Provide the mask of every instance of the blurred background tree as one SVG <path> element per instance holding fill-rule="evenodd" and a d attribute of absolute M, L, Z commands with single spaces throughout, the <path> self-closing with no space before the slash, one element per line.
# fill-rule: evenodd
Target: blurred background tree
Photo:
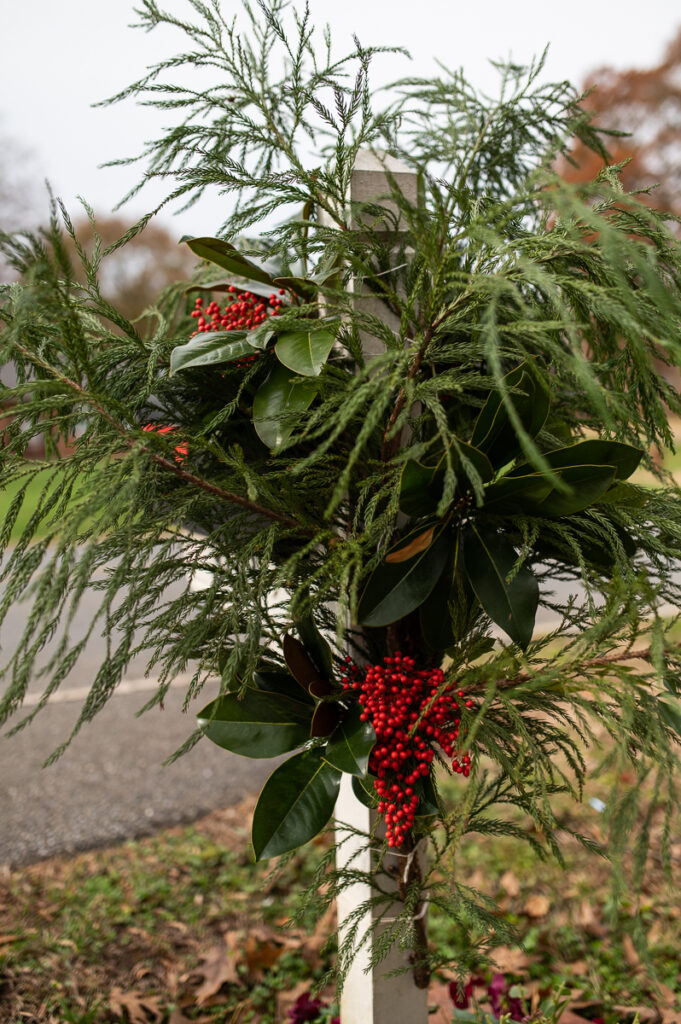
<path fill-rule="evenodd" d="M 681 28 L 668 46 L 660 63 L 652 68 L 619 70 L 606 66 L 595 70 L 585 79 L 584 88 L 589 91 L 584 103 L 585 108 L 594 113 L 597 125 L 611 133 L 605 140 L 613 164 L 628 161 L 620 176 L 626 190 L 650 189 L 650 193 L 640 198 L 651 206 L 681 217 Z M 565 180 L 576 182 L 591 181 L 604 164 L 596 152 L 577 141 L 570 154 L 574 164 L 563 159 L 559 168 Z"/>
<path fill-rule="evenodd" d="M 125 245 L 110 254 L 102 264 L 100 282 L 102 295 L 127 319 L 133 321 L 147 308 L 154 304 L 165 287 L 177 281 L 189 280 L 196 260 L 186 245 L 180 245 L 171 232 L 161 224 L 150 222 Z M 103 250 L 112 245 L 127 232 L 132 225 L 127 218 L 111 215 L 95 218 L 94 225 L 85 215 L 74 222 L 74 231 L 80 245 L 91 257 L 98 236 Z M 76 270 L 79 266 L 73 242 L 66 239 Z"/>
<path fill-rule="evenodd" d="M 646 190 L 638 196 L 645 204 L 681 218 L 681 28 L 667 47 L 660 63 L 650 68 L 619 70 L 606 65 L 591 72 L 583 84 L 586 96 L 582 105 L 593 114 L 597 125 L 604 131 L 604 142 L 610 154 L 610 164 L 623 165 L 619 178 L 626 191 Z M 581 183 L 591 181 L 606 165 L 602 158 L 577 139 L 567 159 L 563 156 L 559 162 L 558 171 L 568 182 Z M 666 365 L 661 361 L 657 366 L 677 389 L 681 389 L 681 373 L 677 367 Z M 681 235 L 681 224 L 670 221 L 668 226 L 676 235 Z"/>

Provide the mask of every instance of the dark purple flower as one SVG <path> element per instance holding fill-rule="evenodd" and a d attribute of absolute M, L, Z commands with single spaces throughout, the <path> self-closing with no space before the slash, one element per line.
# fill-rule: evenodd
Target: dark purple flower
<path fill-rule="evenodd" d="M 311 998 L 309 992 L 305 992 L 297 999 L 295 1004 L 288 1012 L 290 1024 L 306 1024 L 317 1021 L 322 1004 L 320 998 Z"/>
<path fill-rule="evenodd" d="M 509 995 L 507 1002 L 508 1004 L 508 1012 L 513 1021 L 524 1021 L 525 1015 L 522 1000 L 517 997 L 513 997 Z"/>
<path fill-rule="evenodd" d="M 470 1004 L 470 1000 L 473 989 L 473 979 L 469 979 L 462 988 L 461 982 L 451 982 L 449 985 L 449 993 L 454 1005 L 458 1009 L 467 1009 Z"/>
<path fill-rule="evenodd" d="M 502 1001 L 502 997 L 506 990 L 506 981 L 505 976 L 501 973 L 495 973 L 492 978 L 490 984 L 488 985 L 487 992 L 492 1010 L 496 1017 L 500 1017 L 503 1011 Z"/>

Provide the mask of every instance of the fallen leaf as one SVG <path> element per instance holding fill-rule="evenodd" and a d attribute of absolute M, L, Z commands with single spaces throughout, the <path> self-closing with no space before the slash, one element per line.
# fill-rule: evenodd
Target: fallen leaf
<path fill-rule="evenodd" d="M 500 886 L 511 899 L 515 898 L 519 895 L 520 889 L 519 883 L 517 878 L 513 871 L 508 870 L 500 877 Z"/>
<path fill-rule="evenodd" d="M 547 915 L 550 908 L 550 902 L 548 898 L 541 894 L 533 894 L 526 900 L 523 908 L 524 913 L 533 918 L 541 918 Z"/>
<path fill-rule="evenodd" d="M 15 941 L 19 938 L 19 934 L 7 934 L 5 935 L 0 935 L 0 946 L 10 944 Z"/>
<path fill-rule="evenodd" d="M 632 939 L 630 935 L 625 934 L 622 939 L 622 943 L 625 959 L 628 965 L 633 968 L 638 968 L 640 965 L 640 958 L 636 950 Z"/>
<path fill-rule="evenodd" d="M 664 984 L 657 982 L 657 991 L 659 995 L 658 1004 L 663 1007 L 675 1007 L 680 1001 L 677 997 L 676 993 L 670 988 Z"/>
<path fill-rule="evenodd" d="M 226 944 L 211 947 L 202 959 L 197 969 L 193 973 L 203 978 L 203 981 L 195 993 L 196 1004 L 201 1007 L 212 997 L 218 993 L 224 984 L 239 984 L 240 980 L 232 952 Z"/>
<path fill-rule="evenodd" d="M 322 949 L 328 940 L 330 935 L 334 934 L 336 929 L 337 914 L 335 900 L 329 906 L 317 923 L 311 936 L 304 936 L 302 943 L 302 951 L 306 959 L 312 959 L 312 961 L 316 961 L 320 955 Z"/>
<path fill-rule="evenodd" d="M 168 1019 L 168 1024 L 192 1024 L 189 1018 L 185 1016 L 180 1008 L 177 1007 L 172 1010 Z"/>
<path fill-rule="evenodd" d="M 532 958 L 519 949 L 505 946 L 500 946 L 490 951 L 490 958 L 497 967 L 500 972 L 514 974 L 521 973 L 527 969 L 533 961 Z"/>
<path fill-rule="evenodd" d="M 658 1024 L 661 1020 L 661 1013 L 655 1008 L 644 1006 L 626 1006 L 614 1005 L 613 1010 L 617 1015 L 622 1024 L 626 1024 L 633 1021 L 637 1017 L 641 1024 Z"/>
<path fill-rule="evenodd" d="M 154 1024 L 161 1021 L 164 1015 L 160 1005 L 160 1000 L 156 997 L 134 992 L 125 992 L 115 985 L 110 991 L 109 1002 L 109 1008 L 121 1018 L 125 1012 L 131 1024 Z"/>

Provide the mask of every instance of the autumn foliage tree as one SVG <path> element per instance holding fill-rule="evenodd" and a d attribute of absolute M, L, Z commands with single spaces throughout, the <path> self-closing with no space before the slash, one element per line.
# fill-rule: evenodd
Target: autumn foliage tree
<path fill-rule="evenodd" d="M 605 66 L 593 71 L 585 81 L 587 93 L 583 106 L 594 115 L 595 122 L 607 133 L 604 140 L 610 155 L 609 163 L 621 165 L 620 180 L 626 191 L 645 190 L 641 200 L 658 209 L 681 216 L 681 162 L 678 157 L 681 141 L 681 28 L 667 48 L 660 63 L 652 67 L 620 70 Z M 567 159 L 561 159 L 560 173 L 568 182 L 587 182 L 592 180 L 606 164 L 604 158 L 594 149 L 577 140 Z"/>
<path fill-rule="evenodd" d="M 85 275 L 77 257 L 76 246 L 80 245 L 91 260 L 96 250 L 111 250 L 102 263 L 99 284 L 103 296 L 127 319 L 136 320 L 145 310 L 154 305 L 158 297 L 168 285 L 190 279 L 196 261 L 184 245 L 180 246 L 172 233 L 161 224 L 149 222 L 141 231 L 134 233 L 124 245 L 116 247 L 117 241 L 125 236 L 131 227 L 131 222 L 120 216 L 97 217 L 96 222 L 84 215 L 74 223 L 74 239 L 69 239 L 67 246 L 84 284 Z"/>

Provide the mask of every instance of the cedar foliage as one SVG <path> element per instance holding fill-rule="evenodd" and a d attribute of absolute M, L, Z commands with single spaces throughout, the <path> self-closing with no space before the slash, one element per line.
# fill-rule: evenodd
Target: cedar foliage
<path fill-rule="evenodd" d="M 476 517 L 502 533 L 515 552 L 510 580 L 531 569 L 539 582 L 540 603 L 559 623 L 524 646 L 492 636 L 492 622 L 456 567 L 442 601 L 449 615 L 448 674 L 477 700 L 464 732 L 475 769 L 454 803 L 419 821 L 418 832 L 432 837 L 432 867 L 405 893 L 405 911 L 382 938 L 376 956 L 399 937 L 415 940 L 413 918 L 425 889 L 462 927 L 460 966 L 500 939 L 501 919 L 459 880 L 443 882 L 437 871 L 451 849 L 477 833 L 517 835 L 542 854 L 561 854 L 553 797 L 566 792 L 579 799 L 585 776 L 584 751 L 596 734 L 612 738 L 611 763 L 629 763 L 639 781 L 652 776 L 669 832 L 673 812 L 680 661 L 668 608 L 679 606 L 678 556 L 681 520 L 677 489 L 652 456 L 673 443 L 669 417 L 681 414 L 681 400 L 659 371 L 658 356 L 679 363 L 680 251 L 662 216 L 624 191 L 614 168 L 587 184 L 566 184 L 551 169 L 574 137 L 603 156 L 601 141 L 570 85 L 541 83 L 541 67 L 500 66 L 499 98 L 481 98 L 459 72 L 399 81 L 382 108 L 373 95 L 368 74 L 381 49 L 356 44 L 348 57 L 336 58 L 329 34 L 314 36 L 308 13 L 279 0 L 243 7 L 243 21 L 226 21 L 217 3 L 188 0 L 186 20 L 142 0 L 141 26 L 175 25 L 188 47 L 115 96 L 155 105 L 174 123 L 141 154 L 143 177 L 169 181 L 169 198 L 189 206 L 214 187 L 233 202 L 218 234 L 281 277 L 307 280 L 307 290 L 291 291 L 277 330 L 334 321 L 339 332 L 309 408 L 281 420 L 284 440 L 271 451 L 253 430 L 253 397 L 270 370 L 272 353 L 247 365 L 195 366 L 170 375 L 170 355 L 194 330 L 188 285 L 168 287 L 147 312 L 141 329 L 103 298 L 98 282 L 101 267 L 134 233 L 89 254 L 77 245 L 68 211 L 55 199 L 46 233 L 3 236 L 3 249 L 23 278 L 1 289 L 2 359 L 16 368 L 16 384 L 2 386 L 2 400 L 17 409 L 5 431 L 2 483 L 27 483 L 43 465 L 23 457 L 31 437 L 78 438 L 68 455 L 52 462 L 38 508 L 16 544 L 9 539 L 25 493 L 20 489 L 0 528 L 0 622 L 14 601 L 31 597 L 24 633 L 5 669 L 0 718 L 25 728 L 76 663 L 86 641 L 69 641 L 69 618 L 81 602 L 93 608 L 90 632 L 105 632 L 109 646 L 73 732 L 89 721 L 112 695 L 131 658 L 143 650 L 160 685 L 146 707 L 160 704 L 174 676 L 192 667 L 185 707 L 217 673 L 226 692 L 242 687 L 262 663 L 284 669 L 280 635 L 309 613 L 332 641 L 334 657 L 378 660 L 401 647 L 427 666 L 439 663 L 446 651 L 427 645 L 417 616 L 367 630 L 356 625 L 359 596 L 390 547 L 413 528 L 398 514 L 404 466 L 444 461 L 435 519 L 459 534 Z M 481 410 L 495 394 L 506 418 L 513 467 L 524 463 L 570 495 L 544 455 L 564 445 L 595 437 L 638 447 L 658 486 L 617 485 L 599 500 L 566 516 L 528 514 L 512 504 L 485 512 L 486 484 L 466 448 Z M 394 183 L 386 200 L 349 209 L 348 186 L 357 153 L 369 147 L 399 158 L 418 175 L 419 203 L 409 204 Z M 550 395 L 550 412 L 535 435 L 506 376 L 527 365 L 536 395 Z M 636 818 L 635 801 L 616 801 L 610 852 L 624 849 Z M 385 305 L 385 319 L 356 303 L 352 282 L 358 279 Z M 26 715 L 20 709 L 30 678 L 44 679 L 43 701 Z M 202 265 L 192 286 L 209 291 L 225 274 Z M 186 67 L 215 75 L 177 86 L 172 75 Z M 197 593 L 189 585 L 197 567 L 212 571 L 210 587 Z M 515 808 L 534 821 L 543 843 L 508 815 Z M 36 669 L 38 656 L 55 634 L 60 640 L 46 667 Z M 339 872 L 319 905 L 357 875 Z M 380 343 L 381 354 L 365 362 L 362 345 L 369 337 Z M 277 589 L 289 596 L 276 607 L 266 597 Z M 144 431 L 147 424 L 175 428 L 170 434 Z M 641 828 L 637 864 L 643 857 L 647 829 Z M 420 950 L 431 967 L 439 954 Z M 83 269 L 70 263 L 74 245 Z"/>

